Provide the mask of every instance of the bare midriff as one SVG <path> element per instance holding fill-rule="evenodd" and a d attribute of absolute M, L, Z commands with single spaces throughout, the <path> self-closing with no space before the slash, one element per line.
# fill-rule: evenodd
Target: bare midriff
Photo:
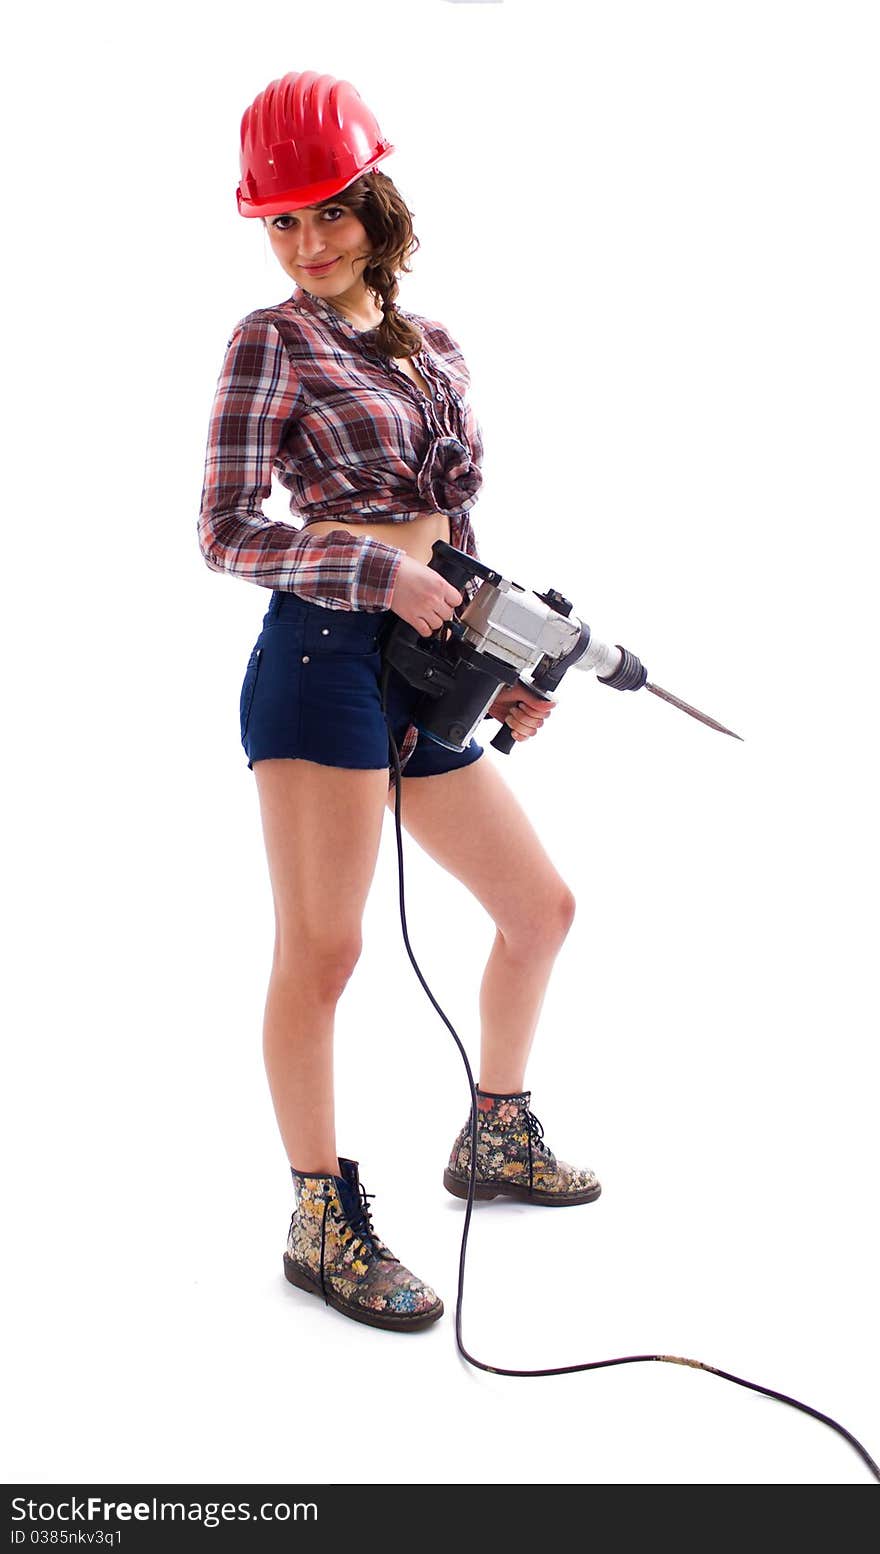
<path fill-rule="evenodd" d="M 302 534 L 323 535 L 342 528 L 359 537 L 372 537 L 403 550 L 408 555 L 426 566 L 432 560 L 432 545 L 439 539 L 451 543 L 449 516 L 442 512 L 419 516 L 411 520 L 392 522 L 347 522 L 343 519 L 322 520 L 309 523 L 301 529 Z"/>

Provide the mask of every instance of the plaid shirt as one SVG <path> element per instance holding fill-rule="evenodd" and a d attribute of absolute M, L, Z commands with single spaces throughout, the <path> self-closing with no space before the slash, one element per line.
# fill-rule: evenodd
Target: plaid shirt
<path fill-rule="evenodd" d="M 469 373 L 460 348 L 442 324 L 399 308 L 398 312 L 418 328 L 424 345 L 412 360 L 432 391 L 429 398 L 375 343 L 376 330 L 360 332 L 327 303 L 298 287 L 291 297 L 276 306 L 255 310 L 236 323 L 226 347 L 210 417 L 198 528 L 200 553 L 211 570 L 229 572 L 266 588 L 290 591 L 330 609 L 381 611 L 388 609 L 404 552 L 370 535 L 356 536 L 342 529 L 310 537 L 308 524 L 338 516 L 346 522 L 404 522 L 439 511 L 449 515 L 451 544 L 478 559 L 478 551 L 469 515 L 482 482 L 483 445 L 479 426 L 467 399 Z M 290 511 L 302 519 L 301 527 L 270 520 L 261 509 L 274 475 L 291 496 Z M 400 749 L 401 766 L 414 749 L 417 732 L 411 724 Z M 461 589 L 467 603 L 480 585 L 471 579 Z"/>

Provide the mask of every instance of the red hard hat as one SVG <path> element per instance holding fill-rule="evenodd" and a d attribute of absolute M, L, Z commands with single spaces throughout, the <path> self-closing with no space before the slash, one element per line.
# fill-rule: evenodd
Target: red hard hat
<path fill-rule="evenodd" d="M 319 202 L 342 190 L 396 149 L 382 137 L 377 122 L 351 83 L 311 71 L 291 72 L 267 85 L 245 112 L 241 124 L 241 177 L 236 193 L 239 213 L 246 218 L 280 214 Z"/>

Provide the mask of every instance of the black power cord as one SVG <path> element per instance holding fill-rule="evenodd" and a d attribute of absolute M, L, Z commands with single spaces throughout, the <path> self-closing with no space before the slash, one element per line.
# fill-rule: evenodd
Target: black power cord
<path fill-rule="evenodd" d="M 453 1037 L 465 1067 L 471 1094 L 469 1187 L 460 1252 L 455 1325 L 457 1347 L 464 1359 L 474 1367 L 493 1374 L 523 1377 L 559 1375 L 631 1363 L 657 1362 L 681 1365 L 705 1371 L 791 1406 L 826 1424 L 848 1441 L 865 1463 L 875 1479 L 880 1483 L 880 1466 L 856 1437 L 834 1419 L 809 1405 L 781 1392 L 750 1381 L 701 1361 L 672 1355 L 639 1354 L 562 1366 L 524 1370 L 491 1365 L 476 1358 L 466 1349 L 462 1337 L 462 1313 L 465 1261 L 476 1180 L 477 1140 L 477 1104 L 476 1089 L 468 1057 L 459 1036 L 434 997 L 421 972 L 410 945 L 405 914 L 402 834 L 401 823 L 401 770 L 398 749 L 386 711 L 387 687 L 391 666 L 387 661 L 383 668 L 381 687 L 395 774 L 395 823 L 398 859 L 399 891 L 402 930 L 407 953 L 423 989 Z"/>

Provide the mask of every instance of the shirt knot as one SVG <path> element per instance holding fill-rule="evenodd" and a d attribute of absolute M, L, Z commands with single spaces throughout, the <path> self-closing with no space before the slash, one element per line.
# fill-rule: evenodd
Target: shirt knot
<path fill-rule="evenodd" d="M 481 471 L 474 463 L 467 447 L 457 438 L 449 436 L 435 436 L 417 473 L 418 492 L 435 510 L 446 513 L 463 512 L 480 489 L 483 479 Z"/>

